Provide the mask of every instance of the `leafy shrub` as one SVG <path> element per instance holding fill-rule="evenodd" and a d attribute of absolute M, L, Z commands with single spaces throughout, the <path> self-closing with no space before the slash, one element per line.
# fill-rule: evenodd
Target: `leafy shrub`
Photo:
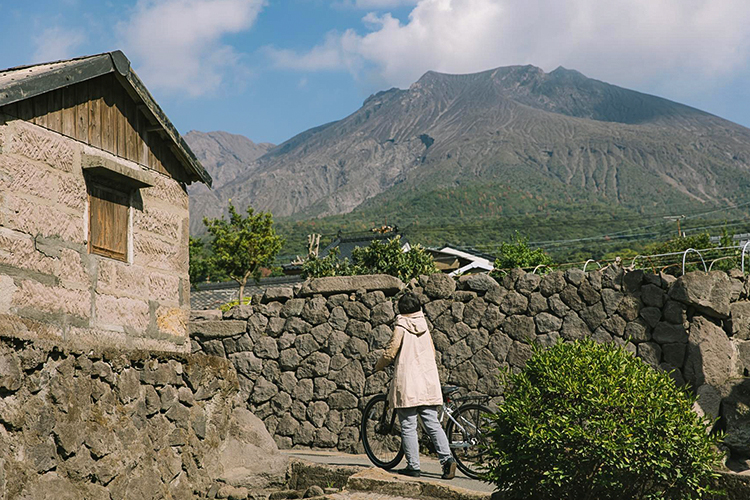
<path fill-rule="evenodd" d="M 686 389 L 677 387 L 667 373 L 655 371 L 620 347 L 585 340 L 573 343 L 560 343 L 547 350 L 537 349 L 523 370 L 517 374 L 505 373 L 505 381 L 508 385 L 505 401 L 491 418 L 490 436 L 486 457 L 486 479 L 504 490 L 506 499 L 565 500 L 604 499 L 695 499 L 707 497 L 720 457 L 715 447 L 719 437 L 706 434 L 707 422 L 690 410 L 696 398 Z"/>
<path fill-rule="evenodd" d="M 654 254 L 658 254 L 678 252 L 683 252 L 689 248 L 702 249 L 712 248 L 716 246 L 711 241 L 709 232 L 705 232 L 692 235 L 673 238 L 664 242 L 654 244 L 648 247 L 648 251 Z"/>
<path fill-rule="evenodd" d="M 227 312 L 234 307 L 240 304 L 238 300 L 232 300 L 219 306 L 219 310 L 222 312 Z M 252 297 L 243 297 L 243 304 L 246 305 L 251 303 Z"/>
<path fill-rule="evenodd" d="M 548 272 L 550 267 L 553 263 L 552 258 L 546 254 L 543 248 L 531 249 L 528 244 L 528 239 L 516 232 L 511 242 L 502 242 L 500 249 L 500 256 L 495 260 L 494 265 L 496 270 L 492 273 L 496 275 L 502 275 L 506 270 L 515 268 L 532 269 L 538 266 L 546 266 L 540 270 L 543 273 Z"/>
<path fill-rule="evenodd" d="M 312 257 L 303 263 L 303 277 L 316 277 L 376 274 L 390 274 L 406 282 L 422 274 L 432 274 L 437 272 L 433 258 L 421 245 L 416 245 L 407 252 L 403 252 L 399 236 L 386 241 L 374 240 L 366 247 L 357 247 L 353 250 L 351 263 L 346 259 L 341 259 L 338 248 L 332 249 L 327 256 L 322 258 Z"/>
<path fill-rule="evenodd" d="M 414 245 L 408 252 L 403 252 L 400 237 L 398 236 L 386 241 L 374 240 L 366 247 L 358 247 L 353 250 L 352 257 L 355 268 L 355 274 L 388 274 L 397 277 L 406 282 L 422 274 L 429 275 L 437 272 L 433 257 L 419 245 Z"/>
<path fill-rule="evenodd" d="M 309 257 L 302 265 L 302 276 L 305 278 L 315 278 L 335 276 L 347 276 L 353 274 L 353 269 L 348 259 L 340 259 L 340 249 L 336 247 L 331 249 L 327 255 L 321 258 L 314 256 Z"/>

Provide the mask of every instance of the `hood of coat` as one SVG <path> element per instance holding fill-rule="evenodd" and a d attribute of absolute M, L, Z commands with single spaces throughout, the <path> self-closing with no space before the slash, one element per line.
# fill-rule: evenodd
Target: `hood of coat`
<path fill-rule="evenodd" d="M 414 313 L 398 315 L 396 319 L 396 325 L 400 326 L 410 333 L 419 336 L 428 331 L 428 328 L 426 320 L 422 311 L 419 311 Z"/>

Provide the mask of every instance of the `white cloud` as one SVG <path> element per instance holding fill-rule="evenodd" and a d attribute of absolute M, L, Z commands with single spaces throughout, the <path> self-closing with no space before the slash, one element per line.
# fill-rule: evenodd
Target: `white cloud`
<path fill-rule="evenodd" d="M 512 64 L 535 64 L 548 71 L 560 65 L 581 71 L 587 75 L 625 85 L 634 85 L 676 79 L 696 89 L 718 77 L 731 76 L 748 69 L 750 57 L 750 2 L 745 0 L 488 0 L 420 0 L 404 24 L 389 14 L 369 14 L 363 18 L 364 33 L 352 29 L 328 36 L 322 43 L 306 52 L 278 50 L 268 52 L 279 67 L 318 70 L 346 69 L 360 78 L 365 71 L 385 85 L 407 86 L 428 70 L 456 73 L 474 72 Z"/>
<path fill-rule="evenodd" d="M 118 32 L 126 53 L 133 60 L 136 70 L 148 86 L 187 93 L 192 96 L 199 96 L 216 90 L 226 80 L 243 71 L 240 54 L 228 44 L 222 42 L 222 37 L 251 29 L 266 0 L 139 0 L 130 18 L 118 26 Z"/>
<path fill-rule="evenodd" d="M 417 4 L 419 0 L 342 0 L 340 1 L 334 2 L 334 6 L 351 7 L 361 9 L 384 9 L 405 6 Z"/>
<path fill-rule="evenodd" d="M 76 50 L 85 42 L 85 37 L 80 31 L 68 29 L 60 27 L 51 27 L 44 30 L 33 37 L 33 41 L 35 48 L 32 58 L 33 62 L 38 63 L 48 62 L 71 58 L 78 55 Z"/>

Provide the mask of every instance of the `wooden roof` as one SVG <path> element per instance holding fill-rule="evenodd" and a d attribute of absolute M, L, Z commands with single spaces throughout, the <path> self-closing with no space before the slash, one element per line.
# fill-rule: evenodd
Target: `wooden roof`
<path fill-rule="evenodd" d="M 212 179 L 197 159 L 192 151 L 151 95 L 135 72 L 131 69 L 130 62 L 120 50 L 96 55 L 42 64 L 0 70 L 0 107 L 16 104 L 38 96 L 107 75 L 113 75 L 135 102 L 142 113 L 151 124 L 170 145 L 171 152 L 188 175 L 188 181 L 200 181 L 211 187 Z"/>

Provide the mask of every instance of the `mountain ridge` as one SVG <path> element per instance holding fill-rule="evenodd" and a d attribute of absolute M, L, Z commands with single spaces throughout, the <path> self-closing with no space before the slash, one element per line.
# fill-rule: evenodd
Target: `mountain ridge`
<path fill-rule="evenodd" d="M 626 207 L 661 206 L 686 198 L 697 204 L 731 203 L 750 181 L 750 130 L 699 109 L 588 78 L 576 71 L 560 67 L 548 73 L 530 65 L 504 67 L 466 75 L 453 75 L 429 71 L 407 89 L 391 89 L 370 95 L 359 110 L 344 118 L 300 133 L 253 160 L 229 182 L 221 182 L 208 201 L 202 192 L 191 203 L 191 230 L 196 233 L 202 215 L 219 216 L 230 197 L 236 204 L 273 212 L 276 217 L 308 218 L 348 213 L 365 206 L 376 212 L 378 200 L 389 200 L 389 191 L 426 194 L 436 189 L 460 185 L 504 183 L 523 190 L 523 184 L 544 180 L 545 189 L 575 190 L 581 200 L 589 194 L 606 203 L 616 203 Z"/>

